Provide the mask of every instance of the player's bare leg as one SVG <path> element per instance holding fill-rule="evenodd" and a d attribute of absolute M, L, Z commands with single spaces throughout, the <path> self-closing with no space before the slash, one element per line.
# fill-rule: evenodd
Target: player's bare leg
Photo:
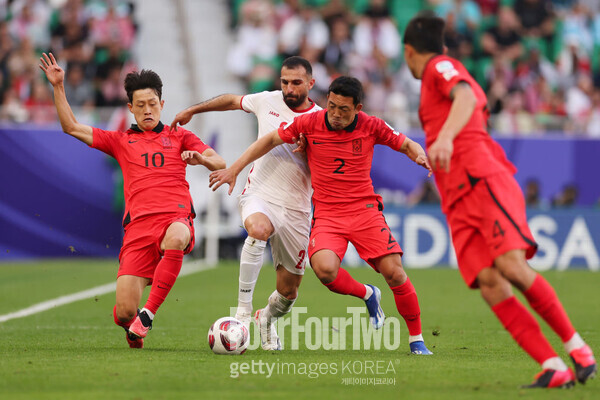
<path fill-rule="evenodd" d="M 130 332 L 139 337 L 145 337 L 151 328 L 154 315 L 162 304 L 174 284 L 181 269 L 183 258 L 183 253 L 189 244 L 191 239 L 191 235 L 189 227 L 181 222 L 173 222 L 167 229 L 160 247 L 164 253 L 163 257 L 156 267 L 152 281 L 152 285 L 148 299 L 144 307 L 135 319 L 130 328 Z"/>
<path fill-rule="evenodd" d="M 262 348 L 266 350 L 281 350 L 282 348 L 279 337 L 277 335 L 275 323 L 276 319 L 286 314 L 290 311 L 298 296 L 298 288 L 301 282 L 303 276 L 291 273 L 280 264 L 277 268 L 277 280 L 276 289 L 269 297 L 267 306 L 263 309 L 256 310 L 255 320 L 260 331 Z"/>
<path fill-rule="evenodd" d="M 502 324 L 520 346 L 525 351 L 542 366 L 542 372 L 536 375 L 534 383 L 527 387 L 569 387 L 573 385 L 575 377 L 573 373 L 558 356 L 542 333 L 539 325 L 533 316 L 513 294 L 511 282 L 496 268 L 489 267 L 482 270 L 478 275 L 478 281 L 483 299 L 487 302 Z"/>
<path fill-rule="evenodd" d="M 314 253 L 311 258 L 311 265 L 315 273 L 322 283 L 331 291 L 339 294 L 350 295 L 357 297 L 365 301 L 371 322 L 375 329 L 379 329 L 383 326 L 385 315 L 380 305 L 381 293 L 379 289 L 375 286 L 361 283 L 353 279 L 351 275 L 343 268 L 341 268 L 341 261 L 335 252 L 327 249 L 323 249 Z"/>
<path fill-rule="evenodd" d="M 262 213 L 253 213 L 244 220 L 244 225 L 248 235 L 243 246 L 240 260 L 238 305 L 235 318 L 241 321 L 248 329 L 250 324 L 253 308 L 252 300 L 254 290 L 263 261 L 264 253 L 268 238 L 273 234 L 274 228 L 268 217 Z"/>
<path fill-rule="evenodd" d="M 116 297 L 116 303 L 113 310 L 114 320 L 116 324 L 124 328 L 126 332 L 126 338 L 130 347 L 135 348 L 143 348 L 143 339 L 129 333 L 129 328 L 137 315 L 139 305 L 144 289 L 148 284 L 150 280 L 146 278 L 129 275 L 122 275 L 117 278 Z"/>
<path fill-rule="evenodd" d="M 597 365 L 591 349 L 576 331 L 559 299 L 551 285 L 539 274 L 532 269 L 526 261 L 524 250 L 512 250 L 500 256 L 495 261 L 495 265 L 502 275 L 523 293 L 532 308 L 537 312 L 562 340 L 565 349 L 574 363 L 577 379 L 582 383 L 596 375 Z"/>
<path fill-rule="evenodd" d="M 400 254 L 396 253 L 386 255 L 373 260 L 374 265 L 385 279 L 388 285 L 393 292 L 396 305 L 398 311 L 405 321 L 409 331 L 409 343 L 412 354 L 429 355 L 433 354 L 425 345 L 422 333 L 420 314 L 420 308 L 416 292 L 409 278 L 403 268 Z"/>

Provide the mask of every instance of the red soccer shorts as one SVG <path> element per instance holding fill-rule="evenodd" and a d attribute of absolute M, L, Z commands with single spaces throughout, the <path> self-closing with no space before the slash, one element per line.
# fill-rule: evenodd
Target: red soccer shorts
<path fill-rule="evenodd" d="M 310 257 L 319 250 L 327 249 L 332 251 L 342 260 L 347 249 L 348 241 L 354 245 L 360 257 L 368 263 L 377 271 L 373 261 L 377 258 L 393 253 L 403 254 L 401 247 L 393 237 L 382 212 L 378 210 L 377 205 L 369 204 L 369 209 L 365 206 L 347 214 L 328 214 L 320 211 L 313 221 L 308 249 Z"/>
<path fill-rule="evenodd" d="M 183 254 L 187 254 L 194 248 L 195 235 L 192 216 L 187 214 L 168 213 L 145 216 L 132 222 L 125 227 L 125 233 L 121 250 L 119 257 L 120 264 L 117 277 L 124 275 L 132 275 L 152 279 L 156 267 L 163 255 L 160 245 L 166 233 L 167 228 L 174 222 L 180 222 L 188 226 L 190 230 L 190 242 Z"/>
<path fill-rule="evenodd" d="M 447 213 L 447 221 L 452 233 L 452 240 L 456 253 L 459 269 L 464 280 L 470 288 L 478 288 L 477 277 L 482 269 L 492 266 L 495 259 L 499 256 L 511 250 L 518 249 L 526 249 L 526 258 L 531 258 L 536 253 L 537 247 L 527 223 L 524 198 L 521 189 L 512 175 L 508 173 L 500 173 L 479 180 L 475 185 L 472 190 L 455 203 Z"/>

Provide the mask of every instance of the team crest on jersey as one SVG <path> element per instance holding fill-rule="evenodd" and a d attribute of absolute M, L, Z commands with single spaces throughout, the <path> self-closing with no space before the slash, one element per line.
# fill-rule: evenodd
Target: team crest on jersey
<path fill-rule="evenodd" d="M 171 141 L 169 137 L 163 137 L 165 136 L 161 137 L 162 145 L 163 143 L 163 148 L 168 149 L 172 148 L 172 146 Z"/>
<path fill-rule="evenodd" d="M 354 139 L 352 142 L 353 153 L 362 153 L 362 139 Z"/>

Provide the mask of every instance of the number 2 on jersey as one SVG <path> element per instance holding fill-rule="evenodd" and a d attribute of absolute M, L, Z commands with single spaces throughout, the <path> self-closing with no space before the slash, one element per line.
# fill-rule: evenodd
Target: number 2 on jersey
<path fill-rule="evenodd" d="M 339 162 L 340 164 L 337 169 L 334 170 L 333 173 L 338 174 L 342 174 L 346 173 L 341 169 L 345 166 L 345 160 L 340 158 L 337 158 L 333 161 Z"/>

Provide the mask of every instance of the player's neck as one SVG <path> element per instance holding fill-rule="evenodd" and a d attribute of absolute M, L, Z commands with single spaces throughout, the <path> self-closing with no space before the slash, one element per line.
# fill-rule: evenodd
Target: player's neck
<path fill-rule="evenodd" d="M 302 112 L 307 110 L 311 108 L 313 105 L 314 104 L 312 100 L 311 100 L 307 97 L 305 101 L 300 105 L 291 109 L 292 111 L 297 112 Z"/>
<path fill-rule="evenodd" d="M 418 74 L 417 79 L 421 79 L 423 75 L 425 69 L 428 63 L 432 58 L 437 56 L 441 54 L 433 53 L 425 53 L 423 54 L 419 54 L 415 57 L 417 57 L 416 62 L 416 69 Z"/>

